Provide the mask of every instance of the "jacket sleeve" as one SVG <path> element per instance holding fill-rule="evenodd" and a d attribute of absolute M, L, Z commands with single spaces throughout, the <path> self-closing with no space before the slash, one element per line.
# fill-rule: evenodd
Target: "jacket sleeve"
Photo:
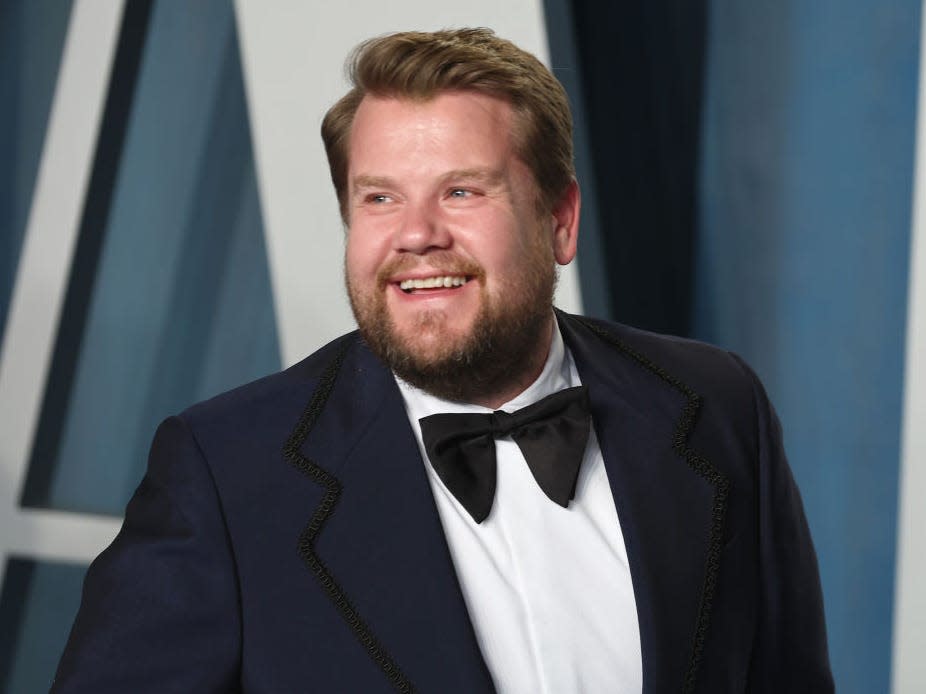
<path fill-rule="evenodd" d="M 750 670 L 750 692 L 799 694 L 803 693 L 824 694 L 835 691 L 829 663 L 821 586 L 816 556 L 799 493 L 784 452 L 780 423 L 758 378 L 744 365 L 753 382 L 759 446 L 757 471 L 759 586 L 758 626 Z"/>
<path fill-rule="evenodd" d="M 154 692 L 233 691 L 238 690 L 241 630 L 237 579 L 233 556 L 216 488 L 202 453 L 186 423 L 177 417 L 166 420 L 157 430 L 150 454 L 147 473 L 127 507 L 123 527 L 113 543 L 91 564 L 85 579 L 81 605 L 52 686 L 52 692 Z"/>

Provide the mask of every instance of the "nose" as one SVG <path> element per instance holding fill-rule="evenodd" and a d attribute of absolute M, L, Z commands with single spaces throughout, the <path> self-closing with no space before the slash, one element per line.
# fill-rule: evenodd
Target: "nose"
<path fill-rule="evenodd" d="M 422 254 L 434 249 L 445 249 L 451 244 L 451 236 L 441 217 L 440 212 L 437 206 L 427 201 L 415 202 L 408 201 L 405 206 L 404 213 L 394 237 L 394 251 Z"/>

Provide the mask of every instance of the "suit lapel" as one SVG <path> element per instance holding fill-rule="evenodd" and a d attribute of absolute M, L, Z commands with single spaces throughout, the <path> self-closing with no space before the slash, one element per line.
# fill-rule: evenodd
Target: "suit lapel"
<path fill-rule="evenodd" d="M 491 679 L 478 648 L 418 449 L 393 377 L 358 341 L 351 339 L 322 378 L 313 399 L 287 446 L 286 457 L 326 490 L 317 508 L 308 510 L 299 551 L 358 638 L 358 654 L 366 650 L 398 691 L 492 692 Z M 590 394 L 592 414 L 626 545 L 637 606 L 643 658 L 644 692 L 693 690 L 709 621 L 726 505 L 727 480 L 686 444 L 697 414 L 698 396 L 621 341 L 594 324 L 558 314 L 563 334 Z"/>
<path fill-rule="evenodd" d="M 709 620 L 726 496 L 726 481 L 713 475 L 713 467 L 687 448 L 687 438 L 697 412 L 697 396 L 617 338 L 592 324 L 559 314 L 563 335 L 573 354 L 583 383 L 589 387 L 593 418 L 626 545 L 636 601 L 642 648 L 644 692 L 692 691 Z"/>
<path fill-rule="evenodd" d="M 478 648 L 416 442 L 405 413 L 403 400 L 391 375 L 358 340 L 351 340 L 323 378 L 301 424 L 302 436 L 294 435 L 289 448 L 292 461 L 326 489 L 320 507 L 308 512 L 300 550 L 308 566 L 340 610 L 362 645 L 398 691 L 492 692 L 491 680 Z"/>

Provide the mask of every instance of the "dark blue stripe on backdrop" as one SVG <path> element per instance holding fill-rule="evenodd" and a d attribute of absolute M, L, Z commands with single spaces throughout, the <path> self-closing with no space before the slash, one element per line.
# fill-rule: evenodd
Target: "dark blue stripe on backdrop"
<path fill-rule="evenodd" d="M 609 270 L 607 261 L 600 251 L 603 243 L 599 211 L 601 207 L 593 167 L 595 160 L 592 156 L 583 85 L 576 37 L 573 27 L 572 7 L 569 0 L 544 0 L 552 72 L 564 86 L 569 97 L 574 123 L 575 170 L 581 185 L 581 236 L 577 259 L 584 314 L 605 319 L 612 315 Z M 610 200 L 610 191 L 606 189 L 606 198 Z"/>
<path fill-rule="evenodd" d="M 0 593 L 0 691 L 12 691 L 10 679 L 14 669 L 19 637 L 22 631 L 27 608 L 27 598 L 35 567 L 34 563 L 9 557 L 3 567 L 3 581 Z"/>
<path fill-rule="evenodd" d="M 587 138 L 592 156 L 590 165 L 600 202 L 598 209 L 584 212 L 595 216 L 601 228 L 600 241 L 612 317 L 629 324 L 667 333 L 688 334 L 690 326 L 700 116 L 702 108 L 702 68 L 705 39 L 706 3 L 702 0 L 663 0 L 605 3 L 588 0 L 572 0 L 571 9 L 582 93 L 573 95 L 573 102 L 581 99 L 588 131 L 577 136 L 580 143 Z M 565 30 L 560 23 L 547 22 L 554 36 Z M 552 42 L 554 65 L 562 57 L 555 52 L 562 40 Z"/>

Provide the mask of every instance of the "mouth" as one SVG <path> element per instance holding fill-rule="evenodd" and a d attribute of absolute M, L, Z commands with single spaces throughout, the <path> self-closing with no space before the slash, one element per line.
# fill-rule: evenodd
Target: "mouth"
<path fill-rule="evenodd" d="M 463 275 L 435 275 L 435 276 L 402 280 L 398 284 L 399 288 L 406 294 L 410 294 L 421 291 L 459 288 L 471 280 L 473 276 Z"/>

